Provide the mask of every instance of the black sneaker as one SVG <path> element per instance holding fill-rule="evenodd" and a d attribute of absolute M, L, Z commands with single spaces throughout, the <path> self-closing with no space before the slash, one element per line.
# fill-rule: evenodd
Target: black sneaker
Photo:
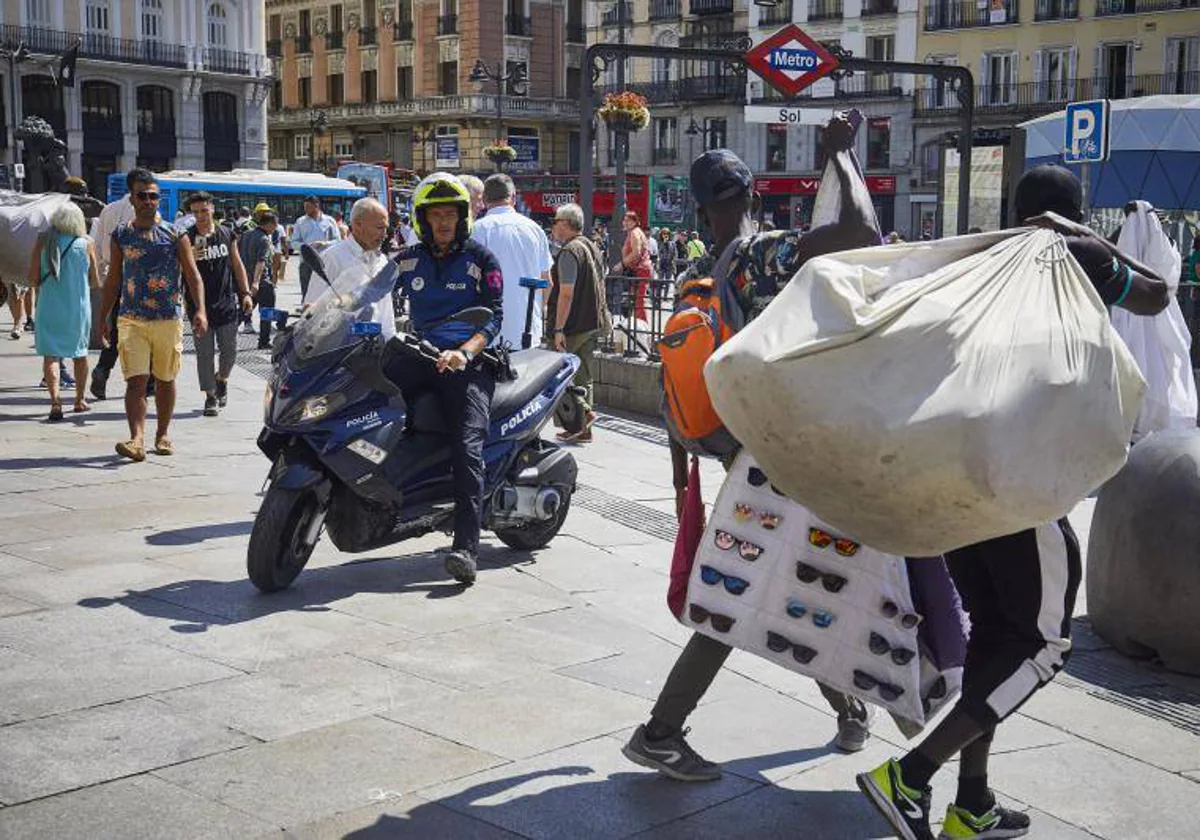
<path fill-rule="evenodd" d="M 476 579 L 477 563 L 475 556 L 469 551 L 453 549 L 445 553 L 443 560 L 446 572 L 454 578 L 458 583 L 468 586 L 473 585 Z"/>
<path fill-rule="evenodd" d="M 858 774 L 856 781 L 860 789 L 892 827 L 900 840 L 934 840 L 929 824 L 930 810 L 930 789 L 918 790 L 903 783 L 899 762 L 892 758 L 883 764 L 870 772 Z"/>
<path fill-rule="evenodd" d="M 31 319 L 25 323 L 24 328 L 24 332 L 35 332 L 35 326 L 34 321 Z"/>
<path fill-rule="evenodd" d="M 219 407 L 224 408 L 227 404 L 227 382 L 223 381 L 217 381 L 215 393 Z"/>
<path fill-rule="evenodd" d="M 649 740 L 645 725 L 641 725 L 635 731 L 630 740 L 622 749 L 623 755 L 632 762 L 657 771 L 674 780 L 688 782 L 716 781 L 723 775 L 720 766 L 703 758 L 690 747 L 685 738 L 689 730 L 683 730 L 660 740 Z"/>
<path fill-rule="evenodd" d="M 106 385 L 108 376 L 107 372 L 98 369 L 93 372 L 91 379 L 90 388 L 91 393 L 96 400 L 106 400 Z"/>
<path fill-rule="evenodd" d="M 948 808 L 938 840 L 1002 840 L 1024 836 L 1029 832 L 1031 821 L 1027 814 L 995 805 L 984 814 L 977 816 L 964 808 L 951 804 Z"/>
<path fill-rule="evenodd" d="M 218 402 L 217 397 L 211 394 L 206 396 L 203 411 L 203 416 L 210 417 L 215 417 L 219 415 Z"/>

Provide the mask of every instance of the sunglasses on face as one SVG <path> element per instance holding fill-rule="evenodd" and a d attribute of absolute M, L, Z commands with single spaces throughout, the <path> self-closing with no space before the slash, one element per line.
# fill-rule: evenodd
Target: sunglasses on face
<path fill-rule="evenodd" d="M 884 682 L 861 670 L 853 670 L 853 680 L 856 687 L 867 691 L 878 689 L 880 696 L 886 701 L 894 701 L 904 694 L 904 688 Z"/>
<path fill-rule="evenodd" d="M 809 543 L 815 547 L 822 549 L 832 546 L 836 553 L 844 557 L 854 556 L 860 550 L 860 545 L 852 540 L 835 536 L 821 529 L 813 527 L 809 529 Z"/>
<path fill-rule="evenodd" d="M 810 613 L 809 608 L 797 599 L 792 598 L 787 601 L 786 612 L 791 618 L 801 619 Z M 824 610 L 812 610 L 811 615 L 814 626 L 824 629 L 830 627 L 836 618 L 833 614 Z"/>
<path fill-rule="evenodd" d="M 778 633 L 767 631 L 767 649 L 777 653 L 782 653 L 791 648 L 793 659 L 802 664 L 808 664 L 817 655 L 818 651 L 802 644 L 795 643 Z"/>
<path fill-rule="evenodd" d="M 796 578 L 806 584 L 812 584 L 820 580 L 825 590 L 831 593 L 836 593 L 842 590 L 848 581 L 844 576 L 824 572 L 803 562 L 796 562 Z"/>
<path fill-rule="evenodd" d="M 893 662 L 901 666 L 907 665 L 914 657 L 916 653 L 912 650 L 892 645 L 885 637 L 876 632 L 870 632 L 869 647 L 873 654 L 882 656 L 890 653 Z"/>
<path fill-rule="evenodd" d="M 769 481 L 765 473 L 759 467 L 750 467 L 748 473 L 748 481 L 752 487 L 759 488 L 769 483 Z M 772 484 L 770 484 L 771 489 L 775 494 L 786 498 L 785 494 Z"/>
<path fill-rule="evenodd" d="M 710 621 L 714 630 L 721 633 L 727 633 L 736 622 L 735 618 L 725 615 L 714 613 L 697 604 L 693 603 L 689 607 L 689 618 L 695 625 L 702 625 L 706 620 Z"/>
<path fill-rule="evenodd" d="M 744 579 L 724 573 L 708 565 L 701 565 L 701 577 L 703 582 L 708 585 L 713 586 L 723 583 L 727 592 L 732 595 L 740 596 L 750 587 L 750 583 Z"/>
<path fill-rule="evenodd" d="M 897 620 L 900 626 L 905 629 L 914 629 L 922 620 L 922 616 L 913 613 L 903 612 L 896 603 L 890 600 L 885 599 L 881 606 L 881 613 L 885 618 Z"/>
<path fill-rule="evenodd" d="M 717 528 L 714 538 L 714 543 L 720 550 L 727 551 L 731 550 L 736 546 L 740 557 L 749 562 L 754 562 L 762 555 L 763 551 L 762 547 L 744 540 L 740 540 L 728 532 Z"/>
<path fill-rule="evenodd" d="M 157 202 L 160 198 L 160 193 L 156 191 L 138 191 L 135 195 L 138 200 L 143 201 Z"/>
<path fill-rule="evenodd" d="M 736 520 L 743 523 L 757 520 L 761 527 L 767 530 L 775 530 L 780 522 L 782 517 L 775 514 L 755 511 L 751 506 L 743 503 L 736 503 L 733 510 L 733 515 Z"/>

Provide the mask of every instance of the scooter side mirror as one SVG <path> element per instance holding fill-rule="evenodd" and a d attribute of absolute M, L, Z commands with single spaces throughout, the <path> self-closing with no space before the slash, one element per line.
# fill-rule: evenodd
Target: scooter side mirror
<path fill-rule="evenodd" d="M 327 275 L 323 260 L 316 250 L 310 245 L 305 244 L 301 246 L 300 254 L 303 264 L 320 277 L 330 288 L 332 284 Z"/>

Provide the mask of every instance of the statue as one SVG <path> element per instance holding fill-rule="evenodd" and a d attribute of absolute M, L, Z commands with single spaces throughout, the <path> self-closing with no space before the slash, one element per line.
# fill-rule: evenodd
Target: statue
<path fill-rule="evenodd" d="M 37 163 L 28 174 L 28 191 L 33 192 L 53 191 L 58 192 L 67 192 L 66 181 L 69 176 L 65 156 L 67 149 L 66 144 L 55 136 L 52 128 L 44 119 L 34 116 L 27 116 L 15 132 L 15 139 L 23 143 L 31 159 L 36 159 Z"/>

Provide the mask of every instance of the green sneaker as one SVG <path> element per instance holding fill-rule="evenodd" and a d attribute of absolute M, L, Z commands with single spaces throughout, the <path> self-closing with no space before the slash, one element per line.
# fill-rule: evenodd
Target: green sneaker
<path fill-rule="evenodd" d="M 897 760 L 890 759 L 882 765 L 867 773 L 858 774 L 856 780 L 860 789 L 892 827 L 900 840 L 933 840 L 933 835 L 929 825 L 930 807 L 930 789 L 918 790 L 908 787 L 902 780 L 900 766 Z"/>
<path fill-rule="evenodd" d="M 1026 814 L 996 805 L 983 815 L 977 817 L 963 808 L 952 804 L 948 808 L 938 840 L 999 840 L 1024 836 L 1029 832 L 1030 820 Z"/>

